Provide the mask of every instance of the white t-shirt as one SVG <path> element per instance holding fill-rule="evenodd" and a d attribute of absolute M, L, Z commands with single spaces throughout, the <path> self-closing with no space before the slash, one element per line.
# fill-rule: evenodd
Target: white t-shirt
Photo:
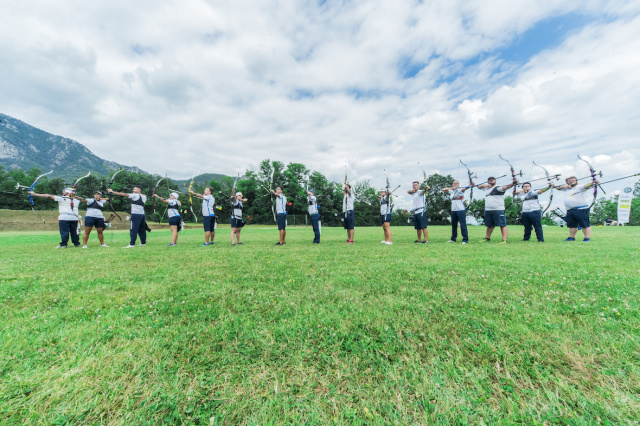
<path fill-rule="evenodd" d="M 425 206 L 426 197 L 424 192 L 419 190 L 411 194 L 413 198 L 413 207 L 414 213 L 420 213 L 424 210 Z"/>
<path fill-rule="evenodd" d="M 103 208 L 106 202 L 105 200 L 96 201 L 94 198 L 90 198 L 86 200 L 87 206 L 86 217 L 99 218 L 104 219 L 104 216 L 102 210 L 95 208 L 90 208 L 89 206 L 93 204 L 95 200 L 95 202 Z"/>
<path fill-rule="evenodd" d="M 205 217 L 211 216 L 215 216 L 215 214 L 213 210 L 215 205 L 215 198 L 211 195 L 204 195 L 203 197 L 202 210 L 202 215 Z"/>
<path fill-rule="evenodd" d="M 147 199 L 146 195 L 142 194 L 132 193 L 128 195 L 128 198 L 132 200 L 133 201 L 139 200 L 141 199 L 143 203 L 146 203 Z M 134 204 L 132 202 L 131 209 L 131 214 L 145 214 L 143 206 Z"/>
<path fill-rule="evenodd" d="M 275 202 L 276 206 L 276 213 L 279 214 L 286 214 L 286 209 L 287 197 L 282 194 L 276 194 Z"/>
<path fill-rule="evenodd" d="M 347 212 L 351 210 L 354 210 L 354 202 L 355 194 L 353 190 L 351 190 L 351 195 L 348 194 L 348 193 L 344 195 L 343 202 L 343 212 Z"/>
<path fill-rule="evenodd" d="M 522 213 L 527 213 L 541 210 L 538 198 L 538 190 L 532 190 L 531 192 L 519 194 L 519 196 L 523 201 L 523 206 Z"/>
<path fill-rule="evenodd" d="M 587 195 L 592 195 L 591 188 L 587 189 L 584 188 L 584 185 L 578 185 L 572 188 L 561 189 L 559 190 L 565 192 L 565 196 L 564 201 L 566 209 L 589 209 L 590 203 L 587 199 Z"/>
<path fill-rule="evenodd" d="M 387 197 L 388 196 L 383 196 L 380 200 L 380 215 L 385 216 L 391 212 L 390 209 L 390 203 Z"/>
<path fill-rule="evenodd" d="M 79 220 L 79 200 L 64 196 L 54 196 L 54 201 L 59 202 L 59 214 L 58 221 L 75 221 Z M 73 209 L 71 206 L 73 202 Z"/>
<path fill-rule="evenodd" d="M 180 205 L 178 200 L 174 199 L 169 199 L 168 202 L 167 214 L 169 218 L 180 216 L 179 211 Z"/>
<path fill-rule="evenodd" d="M 505 192 L 501 186 L 495 185 L 497 186 L 491 187 L 482 188 L 485 193 L 485 211 L 505 211 L 505 205 L 504 200 Z"/>
<path fill-rule="evenodd" d="M 464 197 L 464 191 L 463 193 L 460 189 L 456 189 L 450 192 L 450 197 L 452 204 L 452 211 L 465 211 L 466 209 L 463 201 Z"/>
<path fill-rule="evenodd" d="M 308 196 L 308 211 L 310 215 L 318 214 L 317 201 L 317 197 L 313 196 Z"/>

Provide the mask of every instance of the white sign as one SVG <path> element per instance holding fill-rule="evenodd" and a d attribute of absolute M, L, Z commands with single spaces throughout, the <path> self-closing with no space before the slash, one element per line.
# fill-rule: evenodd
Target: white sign
<path fill-rule="evenodd" d="M 617 215 L 618 220 L 618 224 L 629 223 L 631 203 L 633 198 L 633 188 L 629 187 L 624 187 L 619 196 Z"/>

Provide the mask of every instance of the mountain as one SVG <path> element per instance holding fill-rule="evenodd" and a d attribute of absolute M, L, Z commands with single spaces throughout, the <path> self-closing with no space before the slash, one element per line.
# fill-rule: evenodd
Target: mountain
<path fill-rule="evenodd" d="M 89 170 L 93 173 L 108 175 L 110 170 L 122 168 L 134 172 L 147 173 L 136 167 L 126 166 L 110 161 L 105 160 L 95 155 L 87 148 L 78 142 L 65 137 L 53 135 L 7 115 L 0 113 L 0 162 L 7 171 L 16 168 L 27 170 L 33 168 L 37 168 L 44 172 L 55 170 L 51 177 L 59 177 L 71 179 L 77 178 L 78 170 Z"/>
<path fill-rule="evenodd" d="M 195 185 L 203 186 L 209 184 L 212 180 L 216 180 L 220 181 L 221 178 L 227 175 L 209 173 L 205 173 L 195 176 L 194 181 Z M 180 180 L 175 180 L 171 179 L 175 182 L 180 186 L 184 186 L 188 187 L 192 179 Z"/>

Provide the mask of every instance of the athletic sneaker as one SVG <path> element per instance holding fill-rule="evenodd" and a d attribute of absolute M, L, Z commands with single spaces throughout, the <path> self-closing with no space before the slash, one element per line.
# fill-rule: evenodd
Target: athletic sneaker
<path fill-rule="evenodd" d="M 276 243 L 273 245 L 279 246 L 284 245 L 279 242 L 277 243 Z"/>
<path fill-rule="evenodd" d="M 167 246 L 176 246 L 176 244 L 170 243 L 168 244 L 165 245 Z"/>
<path fill-rule="evenodd" d="M 507 244 L 508 243 L 507 240 L 504 240 L 499 243 L 497 244 Z"/>
<path fill-rule="evenodd" d="M 143 244 L 142 243 L 137 246 L 142 247 L 146 246 L 146 244 L 147 243 Z"/>
<path fill-rule="evenodd" d="M 584 238 L 582 242 L 591 242 L 590 238 Z"/>
<path fill-rule="evenodd" d="M 109 246 L 105 244 L 102 244 L 101 247 L 103 247 L 108 248 Z"/>
<path fill-rule="evenodd" d="M 462 244 L 464 245 L 468 244 L 468 242 L 463 241 Z"/>
<path fill-rule="evenodd" d="M 478 241 L 482 243 L 483 242 L 490 242 L 490 239 L 486 238 L 483 238 L 485 239 Z"/>
<path fill-rule="evenodd" d="M 203 243 L 202 246 L 207 246 L 210 244 L 208 243 Z"/>
<path fill-rule="evenodd" d="M 390 245 L 394 244 L 391 242 L 385 242 L 385 244 Z"/>
<path fill-rule="evenodd" d="M 129 245 L 125 247 L 122 247 L 126 249 L 130 248 L 134 248 L 136 246 L 134 245 Z"/>
<path fill-rule="evenodd" d="M 575 238 L 570 237 L 564 240 L 565 241 L 575 241 Z"/>
<path fill-rule="evenodd" d="M 381 241 L 382 244 L 386 244 L 388 242 L 386 241 Z"/>
<path fill-rule="evenodd" d="M 421 244 L 428 244 L 428 241 L 422 241 Z"/>
<path fill-rule="evenodd" d="M 421 243 L 421 241 L 417 240 L 415 240 L 414 243 Z"/>
<path fill-rule="evenodd" d="M 82 245 L 84 246 L 81 248 L 86 249 L 88 248 L 87 245 Z"/>
<path fill-rule="evenodd" d="M 453 240 L 449 240 L 449 241 L 446 242 L 448 243 L 454 243 L 457 241 Z"/>
<path fill-rule="evenodd" d="M 58 249 L 61 248 L 65 248 L 66 250 L 67 246 L 61 245 L 58 246 L 54 248 Z"/>
<path fill-rule="evenodd" d="M 352 241 L 347 241 L 346 245 L 347 244 L 354 244 L 354 242 Z"/>

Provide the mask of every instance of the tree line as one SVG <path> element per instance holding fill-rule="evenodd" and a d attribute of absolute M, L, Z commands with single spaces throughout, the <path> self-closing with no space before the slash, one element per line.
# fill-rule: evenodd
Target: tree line
<path fill-rule="evenodd" d="M 308 210 L 306 188 L 315 189 L 323 226 L 342 226 L 343 183 L 331 181 L 319 171 L 311 170 L 301 163 L 285 163 L 264 159 L 256 170 L 248 170 L 237 179 L 237 188 L 249 200 L 245 205 L 244 214 L 246 224 L 274 224 L 272 209 L 273 201 L 268 190 L 281 186 L 288 202 L 287 211 L 289 215 L 306 215 Z M 0 209 L 22 210 L 31 208 L 26 190 L 16 189 L 16 183 L 29 187 L 41 171 L 34 169 L 24 171 L 19 169 L 6 171 L 0 164 L 0 190 L 3 196 L 0 200 Z M 357 226 L 379 226 L 380 205 L 377 196 L 381 188 L 373 188 L 368 180 L 351 182 L 355 195 L 354 209 Z M 449 198 L 441 189 L 450 186 L 454 178 L 450 175 L 432 174 L 427 179 L 427 185 L 431 188 L 427 194 L 428 221 L 432 224 L 448 224 L 451 205 Z M 195 192 L 202 194 L 206 186 L 211 187 L 216 201 L 215 211 L 220 223 L 228 223 L 231 215 L 230 199 L 236 177 L 225 176 L 210 181 L 205 185 L 194 184 L 192 188 Z M 163 179 L 155 192 L 166 199 L 171 191 L 181 192 L 182 216 L 186 222 L 201 222 L 201 200 L 187 195 L 189 183 L 180 184 L 170 179 Z M 149 198 L 160 176 L 122 170 L 117 176 L 111 188 L 119 192 L 131 192 L 134 186 L 140 186 Z M 101 190 L 106 198 L 110 176 L 93 174 L 81 181 L 77 189 L 77 194 L 85 198 L 92 197 L 94 191 Z M 617 196 L 610 198 L 599 198 L 593 209 L 591 218 L 594 223 L 602 223 L 607 216 L 616 217 L 617 205 Z M 42 177 L 34 190 L 39 193 L 61 194 L 64 187 L 72 186 L 74 182 L 65 182 L 63 178 Z M 166 222 L 166 206 L 159 202 L 154 209 L 151 199 L 144 207 L 149 221 Z M 635 183 L 630 225 L 640 225 L 640 182 Z M 410 210 L 395 208 L 392 213 L 392 226 L 412 225 Z M 468 206 L 468 215 L 481 220 L 484 210 L 484 199 L 474 199 Z M 517 224 L 522 204 L 517 197 L 506 213 L 508 223 Z M 51 200 L 35 199 L 35 210 L 57 210 L 57 204 Z M 113 200 L 115 210 L 128 212 L 131 206 L 127 199 L 115 196 Z M 397 182 L 403 185 L 396 193 L 400 195 L 410 187 L 411 182 Z M 548 211 L 542 222 L 551 225 L 556 223 Z M 510 196 L 506 196 L 506 205 L 510 204 Z"/>

